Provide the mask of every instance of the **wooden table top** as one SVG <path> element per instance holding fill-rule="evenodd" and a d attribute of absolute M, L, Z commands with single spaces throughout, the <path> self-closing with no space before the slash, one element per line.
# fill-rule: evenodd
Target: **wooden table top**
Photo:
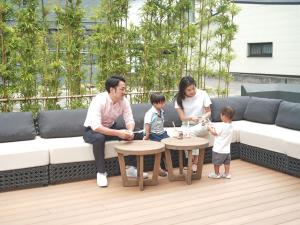
<path fill-rule="evenodd" d="M 125 154 L 142 155 L 154 154 L 156 153 L 163 152 L 165 149 L 165 144 L 159 142 L 147 140 L 135 140 L 131 141 L 121 141 L 119 145 L 118 143 L 115 147 L 115 150 L 119 153 Z"/>
<path fill-rule="evenodd" d="M 200 137 L 194 137 L 179 139 L 172 137 L 164 139 L 162 141 L 160 141 L 166 145 L 166 148 L 174 150 L 189 150 L 197 148 L 203 148 L 207 147 L 209 143 L 208 140 L 208 139 Z"/>

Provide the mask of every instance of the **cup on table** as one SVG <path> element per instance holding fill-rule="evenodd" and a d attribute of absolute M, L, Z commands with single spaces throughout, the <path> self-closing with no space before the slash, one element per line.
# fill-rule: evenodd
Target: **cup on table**
<path fill-rule="evenodd" d="M 183 131 L 178 131 L 177 139 L 183 139 Z"/>
<path fill-rule="evenodd" d="M 191 134 L 189 130 L 188 130 L 184 132 L 184 137 L 186 138 L 190 138 L 191 136 Z"/>

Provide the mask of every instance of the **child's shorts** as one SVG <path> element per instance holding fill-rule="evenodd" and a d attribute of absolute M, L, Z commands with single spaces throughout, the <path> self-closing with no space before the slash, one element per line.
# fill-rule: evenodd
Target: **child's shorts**
<path fill-rule="evenodd" d="M 232 154 L 228 153 L 223 154 L 212 151 L 212 163 L 215 165 L 220 165 L 224 164 L 226 165 L 230 164 L 231 159 L 231 155 Z"/>
<path fill-rule="evenodd" d="M 150 140 L 154 141 L 158 141 L 159 142 L 163 139 L 168 138 L 169 136 L 165 130 L 162 134 L 158 134 L 152 133 L 150 135 Z"/>

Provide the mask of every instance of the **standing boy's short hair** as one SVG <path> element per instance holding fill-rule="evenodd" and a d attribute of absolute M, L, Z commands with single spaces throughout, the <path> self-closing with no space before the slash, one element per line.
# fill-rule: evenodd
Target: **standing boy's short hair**
<path fill-rule="evenodd" d="M 232 107 L 228 106 L 225 107 L 221 109 L 221 114 L 226 116 L 227 117 L 231 120 L 233 119 L 235 112 L 235 111 Z"/>
<path fill-rule="evenodd" d="M 162 103 L 160 102 L 165 102 L 165 96 L 161 94 L 155 93 L 154 93 L 150 95 L 150 101 L 152 105 L 155 104 Z"/>

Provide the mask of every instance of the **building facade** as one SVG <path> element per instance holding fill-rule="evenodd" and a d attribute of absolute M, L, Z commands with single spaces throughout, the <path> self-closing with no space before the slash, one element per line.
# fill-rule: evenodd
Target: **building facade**
<path fill-rule="evenodd" d="M 241 10 L 234 20 L 239 27 L 235 39 L 232 44 L 236 56 L 231 65 L 231 72 L 236 75 L 256 75 L 281 77 L 300 79 L 300 1 L 266 1 L 260 0 L 252 1 L 250 0 L 236 1 Z"/>

